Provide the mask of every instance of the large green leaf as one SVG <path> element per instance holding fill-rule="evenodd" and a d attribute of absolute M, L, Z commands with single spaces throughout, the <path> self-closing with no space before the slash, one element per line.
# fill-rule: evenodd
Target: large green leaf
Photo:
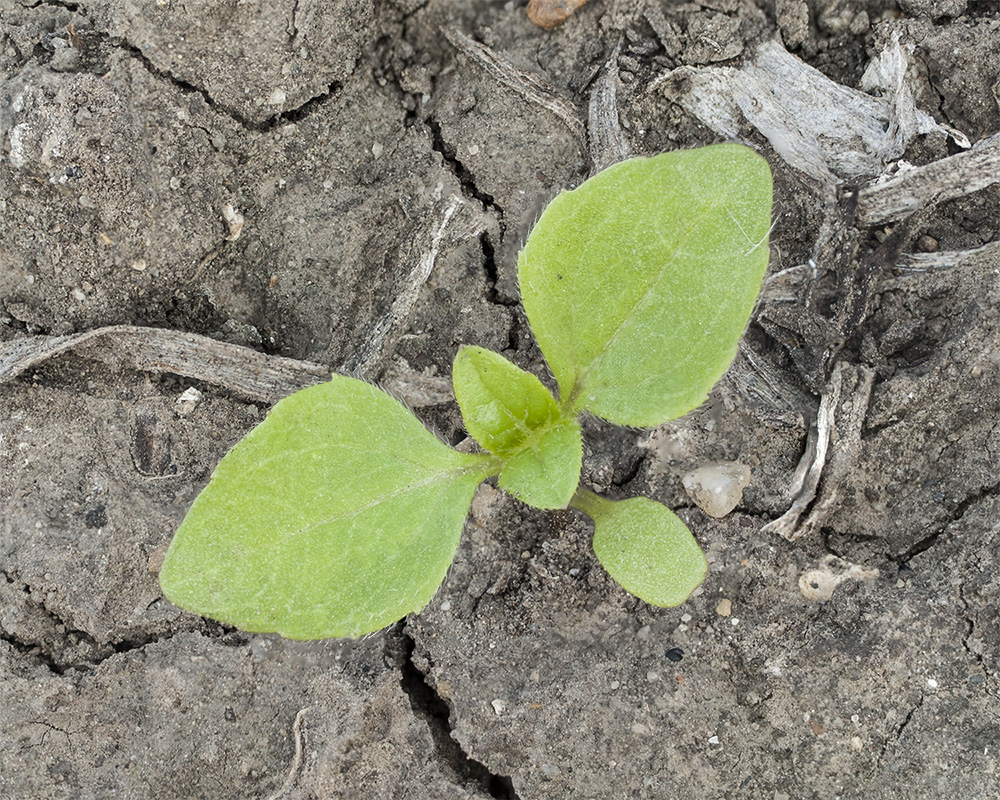
<path fill-rule="evenodd" d="M 275 632 L 292 639 L 358 636 L 381 628 L 421 608 L 432 598 L 451 564 L 476 485 L 498 467 L 490 457 L 457 453 L 438 440 L 401 404 L 375 386 L 338 375 L 328 383 L 305 389 L 279 402 L 264 421 L 226 455 L 186 516 L 167 552 L 159 578 L 165 597 L 184 608 L 253 632 Z"/>
<path fill-rule="evenodd" d="M 612 501 L 583 489 L 574 497 L 572 505 L 590 516 L 595 525 L 593 547 L 596 555 L 609 574 L 626 590 L 654 606 L 671 607 L 682 604 L 702 582 L 707 572 L 707 562 L 703 552 L 685 524 L 666 506 L 646 498 L 635 498 L 619 501 Z"/>
<path fill-rule="evenodd" d="M 519 451 L 526 440 L 535 436 L 536 431 L 549 428 L 560 419 L 560 411 L 552 395 L 535 376 L 519 368 L 497 353 L 480 347 L 464 346 L 459 350 L 453 365 L 453 385 L 466 428 L 472 437 L 488 450 L 499 455 L 511 455 Z"/>
<path fill-rule="evenodd" d="M 743 145 L 724 144 L 620 162 L 552 201 L 529 236 L 518 265 L 523 304 L 534 333 L 559 385 L 561 407 L 570 414 L 584 409 L 615 423 L 647 427 L 678 417 L 700 404 L 734 358 L 739 340 L 747 324 L 767 266 L 772 187 L 767 162 Z"/>

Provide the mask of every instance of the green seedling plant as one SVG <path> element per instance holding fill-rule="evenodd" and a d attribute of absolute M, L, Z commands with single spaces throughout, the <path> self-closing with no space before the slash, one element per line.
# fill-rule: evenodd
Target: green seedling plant
<path fill-rule="evenodd" d="M 486 348 L 462 346 L 453 364 L 453 384 L 466 429 L 483 451 L 457 452 L 431 433 L 404 405 L 374 385 L 342 375 L 289 396 L 224 457 L 178 529 L 163 562 L 159 580 L 165 596 L 180 607 L 252 632 L 274 632 L 293 639 L 362 636 L 420 610 L 432 599 L 452 563 L 476 487 L 490 477 L 518 500 L 540 509 L 578 508 L 594 522 L 593 550 L 601 563 L 622 588 L 655 606 L 672 607 L 685 601 L 707 574 L 705 555 L 684 523 L 667 507 L 644 497 L 614 501 L 579 486 L 583 453 L 580 418 L 584 412 L 620 425 L 646 429 L 680 417 L 702 403 L 733 360 L 767 268 L 773 182 L 766 162 L 746 146 L 724 144 L 617 163 L 552 201 L 533 228 L 517 263 L 523 308 L 558 389 L 555 395 L 536 377 Z"/>

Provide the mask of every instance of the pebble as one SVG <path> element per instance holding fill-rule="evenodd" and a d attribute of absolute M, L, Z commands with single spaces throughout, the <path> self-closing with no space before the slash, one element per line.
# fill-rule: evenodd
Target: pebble
<path fill-rule="evenodd" d="M 749 483 L 751 477 L 749 468 L 737 462 L 730 462 L 706 466 L 687 473 L 682 480 L 685 490 L 694 501 L 705 513 L 714 518 L 721 518 L 726 516 L 742 501 L 743 491 Z"/>

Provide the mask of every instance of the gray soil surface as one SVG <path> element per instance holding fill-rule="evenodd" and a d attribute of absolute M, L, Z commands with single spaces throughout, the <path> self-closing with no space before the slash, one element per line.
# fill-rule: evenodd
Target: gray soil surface
<path fill-rule="evenodd" d="M 1000 180 L 1000 22 L 994 0 L 595 0 L 549 32 L 528 21 L 524 2 L 470 0 L 0 1 L 0 798 L 765 798 L 984 798 L 1000 796 Z M 460 343 L 490 346 L 543 377 L 546 369 L 516 298 L 515 255 L 541 207 L 606 162 L 737 137 L 760 150 L 776 174 L 770 277 L 737 362 L 703 408 L 650 434 L 587 420 L 584 481 L 611 496 L 649 495 L 678 510 L 708 552 L 711 573 L 690 602 L 657 610 L 626 594 L 595 561 L 584 516 L 531 510 L 486 484 L 477 493 L 455 565 L 426 611 L 364 640 L 299 643 L 242 633 L 184 613 L 163 599 L 155 575 L 173 532 L 217 462 L 280 396 L 328 371 L 350 371 L 394 388 L 449 442 L 464 438 L 447 377 Z M 720 520 L 703 513 L 681 484 L 688 470 L 721 461 L 743 463 L 752 476 L 738 507 Z M 795 119 L 763 119 L 780 78 L 768 51 L 832 92 L 801 89 Z M 916 174 L 937 176 L 898 214 L 877 190 Z M 895 51 L 904 59 L 896 81 L 869 82 L 868 65 Z M 789 145 L 797 135 L 820 143 L 820 167 Z M 872 108 L 881 109 L 853 140 L 840 135 Z M 731 86 L 752 75 L 755 82 L 741 97 Z"/>

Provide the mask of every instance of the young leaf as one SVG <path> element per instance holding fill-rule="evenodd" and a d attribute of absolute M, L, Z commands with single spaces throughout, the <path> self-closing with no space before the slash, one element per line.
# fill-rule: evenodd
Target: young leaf
<path fill-rule="evenodd" d="M 611 501 L 583 489 L 573 498 L 572 505 L 587 514 L 595 523 L 593 546 L 596 555 L 609 574 L 625 589 L 651 605 L 669 608 L 683 603 L 702 582 L 707 572 L 707 561 L 700 547 L 684 523 L 667 507 L 646 498 Z"/>
<path fill-rule="evenodd" d="M 767 266 L 772 187 L 769 168 L 762 158 L 742 145 L 723 144 L 625 161 L 604 170 L 573 191 L 561 194 L 548 206 L 528 238 L 518 265 L 522 301 L 533 331 L 557 381 L 564 413 L 572 414 L 584 409 L 618 424 L 649 427 L 680 416 L 700 404 L 734 358 L 740 338 L 748 321 Z"/>
<path fill-rule="evenodd" d="M 566 508 L 577 489 L 582 465 L 582 436 L 579 423 L 574 420 L 561 423 L 546 431 L 510 459 L 503 467 L 498 480 L 499 486 L 526 504 L 542 509 L 555 509 Z"/>
<path fill-rule="evenodd" d="M 559 409 L 552 395 L 535 376 L 519 368 L 497 353 L 480 347 L 464 346 L 459 350 L 453 365 L 453 385 L 466 428 L 471 436 L 490 452 L 506 456 L 516 454 L 526 439 L 532 438 L 535 431 L 551 427 L 560 417 Z"/>
<path fill-rule="evenodd" d="M 495 459 L 455 452 L 436 438 L 402 404 L 372 385 L 339 375 L 329 382 L 302 390 L 276 404 L 266 419 L 224 457 L 173 538 L 159 576 L 165 596 L 180 607 L 255 632 L 276 632 L 293 640 L 360 635 L 379 629 L 423 607 L 432 598 L 452 561 L 476 485 L 496 470 Z"/>

